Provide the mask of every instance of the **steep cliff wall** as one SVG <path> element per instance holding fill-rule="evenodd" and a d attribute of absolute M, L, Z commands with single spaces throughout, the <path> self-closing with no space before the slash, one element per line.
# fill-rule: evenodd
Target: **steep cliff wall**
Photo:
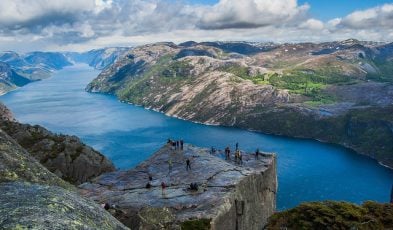
<path fill-rule="evenodd" d="M 232 154 L 232 160 L 224 160 L 224 154 L 220 152 L 215 155 L 210 154 L 208 150 L 195 147 L 186 144 L 184 150 L 172 150 L 170 146 L 165 146 L 150 158 L 131 170 L 104 174 L 90 182 L 80 185 L 82 195 L 95 200 L 100 203 L 108 203 L 115 206 L 114 215 L 131 229 L 148 229 L 152 228 L 177 229 L 181 227 L 185 229 L 192 224 L 202 224 L 208 229 L 223 229 L 227 230 L 234 229 L 261 229 L 267 222 L 267 218 L 272 215 L 275 209 L 277 182 L 275 156 L 271 155 L 260 156 L 258 160 L 251 154 L 243 154 L 243 164 L 236 163 Z M 198 190 L 190 190 L 190 183 L 198 183 Z M 186 171 L 186 159 L 191 160 L 191 169 Z M 161 185 L 163 181 L 167 187 L 163 190 Z M 150 182 L 151 188 L 145 187 Z M 168 162 L 172 162 L 171 170 Z"/>

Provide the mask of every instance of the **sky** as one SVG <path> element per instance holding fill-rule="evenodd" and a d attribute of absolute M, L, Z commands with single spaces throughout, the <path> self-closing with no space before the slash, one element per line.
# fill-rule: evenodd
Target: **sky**
<path fill-rule="evenodd" d="M 120 46 L 132 46 L 163 41 L 171 41 L 177 43 L 191 40 L 198 41 L 244 41 L 267 42 L 321 42 L 353 38 L 361 40 L 384 41 L 389 42 L 393 41 L 393 1 L 379 0 L 221 0 L 28 0 L 0 0 L 0 50 L 14 50 L 20 52 L 26 52 L 36 50 L 67 51 L 84 51 L 96 48 Z"/>

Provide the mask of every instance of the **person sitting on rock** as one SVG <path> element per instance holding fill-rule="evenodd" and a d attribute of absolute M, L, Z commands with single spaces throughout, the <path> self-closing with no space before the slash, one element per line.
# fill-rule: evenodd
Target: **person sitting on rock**
<path fill-rule="evenodd" d="M 188 172 L 188 169 L 191 170 L 190 161 L 188 158 L 186 161 L 186 169 Z"/>
<path fill-rule="evenodd" d="M 145 187 L 146 189 L 150 189 L 152 187 L 150 183 L 151 182 L 148 182 Z"/>
<path fill-rule="evenodd" d="M 196 183 L 191 183 L 190 186 L 190 190 L 197 191 L 198 191 L 198 184 Z"/>

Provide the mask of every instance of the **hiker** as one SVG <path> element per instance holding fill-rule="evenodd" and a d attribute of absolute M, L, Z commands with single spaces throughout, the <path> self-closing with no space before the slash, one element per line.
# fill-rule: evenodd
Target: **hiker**
<path fill-rule="evenodd" d="M 168 175 L 172 170 L 172 165 L 173 167 L 172 161 L 170 158 L 168 161 L 169 170 Z"/>
<path fill-rule="evenodd" d="M 198 184 L 196 183 L 191 183 L 190 186 L 190 190 L 198 191 Z"/>
<path fill-rule="evenodd" d="M 176 150 L 176 142 L 174 141 L 172 141 L 172 150 Z"/>
<path fill-rule="evenodd" d="M 226 160 L 230 159 L 230 148 L 227 146 L 225 149 Z"/>
<path fill-rule="evenodd" d="M 242 155 L 240 151 L 239 151 L 238 155 L 239 161 L 241 165 L 243 164 L 242 157 Z"/>
<path fill-rule="evenodd" d="M 150 189 L 152 187 L 150 183 L 151 182 L 148 182 L 145 187 L 146 189 Z"/>
<path fill-rule="evenodd" d="M 111 209 L 110 208 L 110 205 L 107 203 L 104 204 L 104 209 L 107 210 Z"/>
<path fill-rule="evenodd" d="M 240 150 L 236 150 L 235 155 L 235 161 L 237 164 L 240 156 Z"/>
<path fill-rule="evenodd" d="M 258 160 L 260 152 L 258 147 L 255 153 L 255 159 Z"/>
<path fill-rule="evenodd" d="M 191 171 L 190 161 L 188 158 L 186 161 L 186 168 L 187 172 L 189 168 Z"/>
<path fill-rule="evenodd" d="M 176 149 L 180 149 L 180 143 L 178 139 L 176 142 Z"/>
<path fill-rule="evenodd" d="M 211 154 L 214 154 L 216 151 L 214 147 L 211 147 Z"/>
<path fill-rule="evenodd" d="M 239 145 L 237 141 L 236 144 L 236 152 L 239 148 Z"/>
<path fill-rule="evenodd" d="M 180 145 L 182 151 L 184 146 L 184 141 L 182 140 L 180 140 Z"/>
<path fill-rule="evenodd" d="M 164 195 L 164 191 L 166 187 L 166 185 L 163 181 L 161 184 L 162 191 L 162 195 Z"/>

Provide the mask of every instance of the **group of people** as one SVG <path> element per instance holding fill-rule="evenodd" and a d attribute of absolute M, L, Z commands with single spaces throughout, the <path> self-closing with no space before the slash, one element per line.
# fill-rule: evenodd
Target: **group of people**
<path fill-rule="evenodd" d="M 183 150 L 184 146 L 184 142 L 183 140 L 179 140 L 173 141 L 175 140 L 168 139 L 167 143 L 171 146 L 173 150 Z M 243 157 L 241 152 L 239 148 L 239 143 L 235 143 L 235 153 L 234 155 L 236 163 L 243 164 Z M 228 145 L 225 149 L 225 159 L 230 161 L 231 157 L 231 150 Z M 168 161 L 169 170 L 168 174 L 171 173 L 173 167 L 173 163 L 171 158 L 169 158 Z M 186 171 L 191 170 L 191 162 L 189 158 L 187 158 L 185 164 L 186 162 Z M 191 183 L 189 189 L 198 191 L 198 187 L 197 183 Z M 255 155 L 255 159 L 258 160 L 260 154 L 261 155 L 262 155 L 258 148 L 257 150 L 256 148 Z M 150 188 L 152 187 L 150 182 L 151 182 L 153 177 L 149 176 L 149 181 L 146 185 L 146 188 Z M 164 181 L 161 184 L 162 192 L 164 195 L 164 191 L 167 186 Z M 213 147 L 211 147 L 211 149 L 210 153 L 213 154 L 217 152 L 217 150 Z"/>
<path fill-rule="evenodd" d="M 184 146 L 184 141 L 182 140 L 174 140 L 168 139 L 167 143 L 171 145 L 173 150 L 183 150 Z"/>

